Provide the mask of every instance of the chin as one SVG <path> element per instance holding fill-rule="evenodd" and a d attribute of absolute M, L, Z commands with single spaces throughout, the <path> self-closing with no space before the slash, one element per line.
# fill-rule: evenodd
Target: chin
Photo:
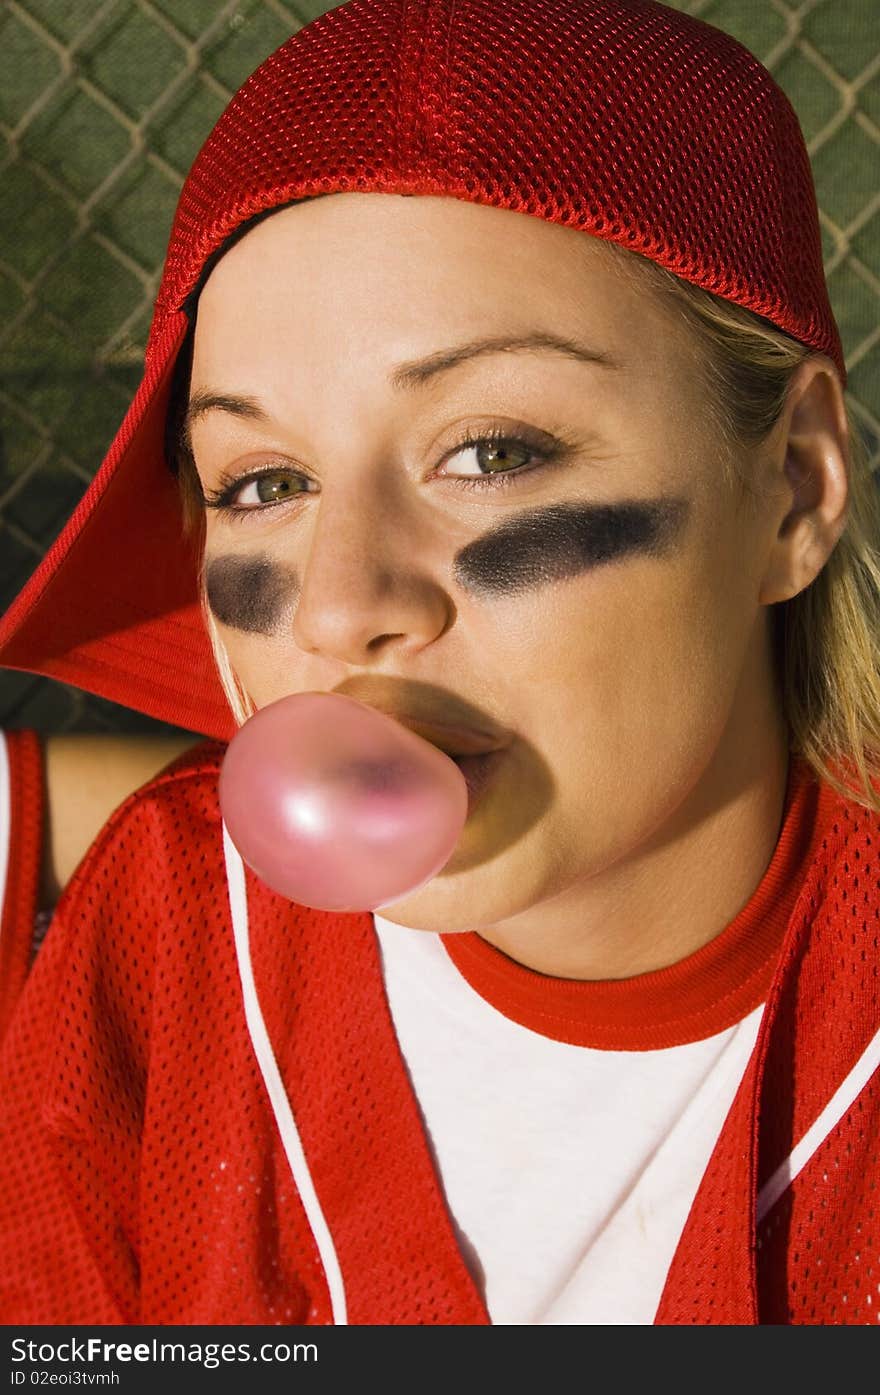
<path fill-rule="evenodd" d="M 504 870 L 495 862 L 470 867 L 460 872 L 442 871 L 421 889 L 377 912 L 382 918 L 405 927 L 438 933 L 454 933 L 474 931 L 498 924 L 526 909 L 537 900 L 542 899 L 541 894 L 523 895 L 524 878 L 513 875 L 509 869 Z M 515 886 L 517 895 L 511 894 Z"/>

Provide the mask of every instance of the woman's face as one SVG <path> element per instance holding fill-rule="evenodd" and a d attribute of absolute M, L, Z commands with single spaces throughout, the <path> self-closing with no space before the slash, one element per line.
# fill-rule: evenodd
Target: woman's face
<path fill-rule="evenodd" d="M 484 783 L 450 862 L 427 886 L 386 911 L 398 923 L 435 930 L 482 929 L 569 908 L 613 871 L 637 875 L 644 854 L 677 838 L 723 798 L 765 747 L 773 706 L 766 609 L 759 601 L 762 569 L 775 529 L 726 482 L 694 334 L 656 295 L 622 270 L 597 239 L 525 215 L 450 199 L 353 193 L 325 197 L 283 210 L 249 232 L 214 268 L 199 302 L 191 391 L 191 439 L 199 477 L 209 500 L 223 493 L 226 509 L 207 508 L 205 571 L 208 598 L 234 669 L 258 708 L 287 694 L 310 690 L 343 692 L 399 716 L 448 749 L 500 748 L 469 763 Z"/>

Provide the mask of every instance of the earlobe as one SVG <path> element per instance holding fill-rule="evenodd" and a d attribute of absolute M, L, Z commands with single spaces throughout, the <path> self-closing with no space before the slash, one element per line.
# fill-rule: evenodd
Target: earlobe
<path fill-rule="evenodd" d="M 809 586 L 827 562 L 845 527 L 848 496 L 848 430 L 840 378 L 831 362 L 818 354 L 803 362 L 792 377 L 783 420 L 786 424 L 780 441 L 782 490 L 775 534 L 759 594 L 760 604 L 771 604 L 794 597 Z"/>

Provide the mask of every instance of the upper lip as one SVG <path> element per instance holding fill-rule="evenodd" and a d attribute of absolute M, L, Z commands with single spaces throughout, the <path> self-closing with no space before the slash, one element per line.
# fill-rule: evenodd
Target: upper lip
<path fill-rule="evenodd" d="M 347 683 L 334 690 L 357 700 L 396 721 L 451 757 L 483 754 L 508 747 L 513 739 L 513 733 L 500 728 L 453 693 L 427 690 L 424 685 L 359 681 Z"/>
<path fill-rule="evenodd" d="M 403 713 L 387 712 L 389 716 L 428 741 L 449 756 L 460 756 L 482 754 L 499 749 L 507 743 L 490 734 L 470 727 L 442 722 L 422 720 Z"/>

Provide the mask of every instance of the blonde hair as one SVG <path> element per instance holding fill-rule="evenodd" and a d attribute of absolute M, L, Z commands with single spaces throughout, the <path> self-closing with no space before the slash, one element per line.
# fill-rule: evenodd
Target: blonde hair
<path fill-rule="evenodd" d="M 777 670 L 792 752 L 802 756 L 818 776 L 842 795 L 880 813 L 880 495 L 857 424 L 849 413 L 849 501 L 845 528 L 827 562 L 811 584 L 788 601 L 772 606 Z M 793 373 L 812 351 L 762 317 L 691 284 L 633 252 L 606 243 L 618 266 L 627 274 L 643 278 L 684 318 L 702 342 L 708 397 L 722 441 L 731 449 L 720 453 L 726 482 L 738 482 L 742 496 L 761 497 L 738 463 L 742 447 L 757 447 L 770 433 L 783 412 Z M 199 579 L 201 604 L 221 684 L 239 726 L 256 710 L 235 674 L 207 603 L 202 566 Z M 204 504 L 191 450 L 178 435 L 176 448 L 185 532 L 204 527 Z"/>
<path fill-rule="evenodd" d="M 220 636 L 206 596 L 202 568 L 199 583 L 201 608 L 214 656 L 215 663 L 220 681 L 237 725 L 241 726 L 256 710 L 255 704 L 240 682 L 232 667 L 228 654 Z"/>

